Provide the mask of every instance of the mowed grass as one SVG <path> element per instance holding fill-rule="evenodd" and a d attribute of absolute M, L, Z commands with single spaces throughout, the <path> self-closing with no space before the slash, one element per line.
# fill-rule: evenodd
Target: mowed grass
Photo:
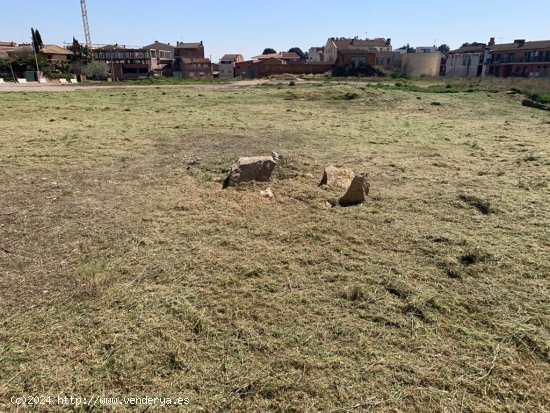
<path fill-rule="evenodd" d="M 328 83 L 316 85 L 242 87 L 237 84 L 203 86 L 102 89 L 65 93 L 0 93 L 0 410 L 12 412 L 11 396 L 189 397 L 190 405 L 165 411 L 334 412 L 358 411 L 425 412 L 542 412 L 550 410 L 549 155 L 550 117 L 548 112 L 522 107 L 520 97 L 484 92 L 441 94 Z M 346 208 L 329 205 L 343 193 L 318 187 L 325 165 L 343 166 L 368 173 L 371 187 L 367 204 Z M 238 156 L 269 155 L 273 150 L 282 155 L 271 182 L 223 190 L 221 182 Z M 126 405 L 72 411 L 136 411 Z M 55 403 L 35 411 L 68 411 Z M 259 196 L 269 186 L 275 194 L 273 201 Z"/>

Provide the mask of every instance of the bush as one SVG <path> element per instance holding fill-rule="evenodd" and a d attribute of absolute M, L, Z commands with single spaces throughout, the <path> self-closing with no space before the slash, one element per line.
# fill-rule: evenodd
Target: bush
<path fill-rule="evenodd" d="M 332 71 L 332 76 L 336 77 L 359 76 L 375 76 L 384 77 L 385 73 L 369 65 L 364 66 L 355 68 L 349 65 L 344 66 L 335 66 Z"/>
<path fill-rule="evenodd" d="M 102 62 L 97 61 L 93 61 L 85 66 L 82 72 L 85 74 L 88 79 L 97 80 L 106 80 L 109 76 L 109 69 L 108 65 Z"/>

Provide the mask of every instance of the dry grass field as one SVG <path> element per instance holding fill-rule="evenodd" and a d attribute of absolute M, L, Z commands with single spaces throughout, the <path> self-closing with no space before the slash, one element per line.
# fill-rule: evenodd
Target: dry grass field
<path fill-rule="evenodd" d="M 0 411 L 17 411 L 13 396 L 189 397 L 188 407 L 73 406 L 41 405 L 33 411 L 354 412 L 550 412 L 550 188 L 550 112 L 522 107 L 520 96 L 481 89 L 446 94 L 380 85 L 299 82 L 273 84 L 243 87 L 238 84 L 112 88 L 61 93 L 2 93 L 0 101 Z M 329 202 L 343 194 L 318 187 L 325 165 L 343 166 L 368 173 L 371 187 L 368 203 L 353 207 L 332 207 Z M 234 189 L 221 190 L 228 169 L 238 156 L 269 155 L 273 150 L 282 155 L 271 182 L 246 184 Z M 275 195 L 274 200 L 259 196 L 269 186 Z"/>

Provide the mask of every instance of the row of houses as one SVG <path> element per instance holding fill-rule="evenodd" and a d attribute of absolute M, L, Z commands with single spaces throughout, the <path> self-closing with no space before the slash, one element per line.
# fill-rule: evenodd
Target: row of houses
<path fill-rule="evenodd" d="M 496 44 L 495 39 L 491 38 L 488 44 L 478 43 L 472 46 L 468 46 L 449 52 L 446 62 L 446 75 L 456 77 L 475 77 L 482 76 L 505 77 L 550 77 L 550 40 L 542 41 L 527 41 L 523 39 L 516 40 L 512 43 L 502 44 Z"/>
<path fill-rule="evenodd" d="M 412 54 L 407 48 L 391 50 L 391 40 L 377 39 L 372 40 L 342 39 L 329 39 L 325 47 L 314 47 L 309 49 L 308 62 L 337 62 L 338 50 L 344 50 L 354 59 L 365 59 L 357 55 L 359 50 L 374 53 L 374 59 L 373 66 L 388 71 L 394 71 L 415 77 L 424 76 L 474 77 L 482 76 L 503 77 L 550 77 L 550 40 L 542 41 L 527 41 L 522 39 L 516 40 L 512 43 L 496 44 L 495 39 L 491 38 L 488 44 L 476 43 L 462 47 L 445 54 L 439 52 L 436 47 L 417 47 Z M 372 62 L 372 57 L 367 57 L 368 62 Z"/>
<path fill-rule="evenodd" d="M 205 57 L 205 48 L 202 41 L 193 43 L 178 42 L 173 45 L 156 41 L 144 47 L 128 47 L 116 44 L 93 48 L 93 60 L 104 62 L 110 67 L 113 80 L 141 79 L 153 75 L 189 79 L 249 77 L 264 77 L 277 74 L 317 74 L 335 70 L 343 75 L 362 73 L 368 74 L 367 69 L 374 69 L 404 74 L 412 77 L 429 76 L 469 77 L 483 76 L 504 77 L 546 77 L 550 75 L 550 41 L 531 41 L 519 40 L 506 44 L 496 44 L 493 37 L 487 44 L 477 42 L 443 54 L 434 47 L 401 48 L 393 50 L 390 39 L 380 38 L 373 39 L 328 38 L 324 46 L 310 48 L 306 59 L 293 52 L 281 52 L 256 56 L 246 61 L 241 54 L 225 54 L 216 65 Z M 54 45 L 45 45 L 40 51 L 41 57 L 51 63 L 61 60 L 69 60 L 72 52 L 66 48 Z M 19 45 L 9 42 L 0 42 L 0 56 L 21 56 L 33 54 L 32 45 Z"/>

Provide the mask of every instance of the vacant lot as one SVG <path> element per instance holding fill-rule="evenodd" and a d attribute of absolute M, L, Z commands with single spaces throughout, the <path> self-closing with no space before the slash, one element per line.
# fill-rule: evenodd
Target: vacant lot
<path fill-rule="evenodd" d="M 387 86 L 367 87 L 362 83 L 341 85 L 328 83 L 315 85 L 217 86 L 127 88 L 59 93 L 0 93 L 0 411 L 12 411 L 11 396 L 189 397 L 190 405 L 164 411 L 248 411 L 537 412 L 550 411 L 550 248 L 549 155 L 550 113 L 520 106 L 521 97 L 477 89 L 467 92 L 439 93 Z M 340 193 L 316 186 L 326 165 L 346 166 L 370 174 L 370 200 L 362 206 L 343 208 L 329 205 Z M 221 182 L 238 156 L 269 155 L 273 150 L 283 155 L 271 182 L 221 190 Z M 99 408 L 72 407 L 74 411 L 144 411 L 146 407 L 106 406 Z M 56 401 L 36 411 L 68 411 Z M 273 201 L 259 196 L 269 186 L 275 194 Z"/>

